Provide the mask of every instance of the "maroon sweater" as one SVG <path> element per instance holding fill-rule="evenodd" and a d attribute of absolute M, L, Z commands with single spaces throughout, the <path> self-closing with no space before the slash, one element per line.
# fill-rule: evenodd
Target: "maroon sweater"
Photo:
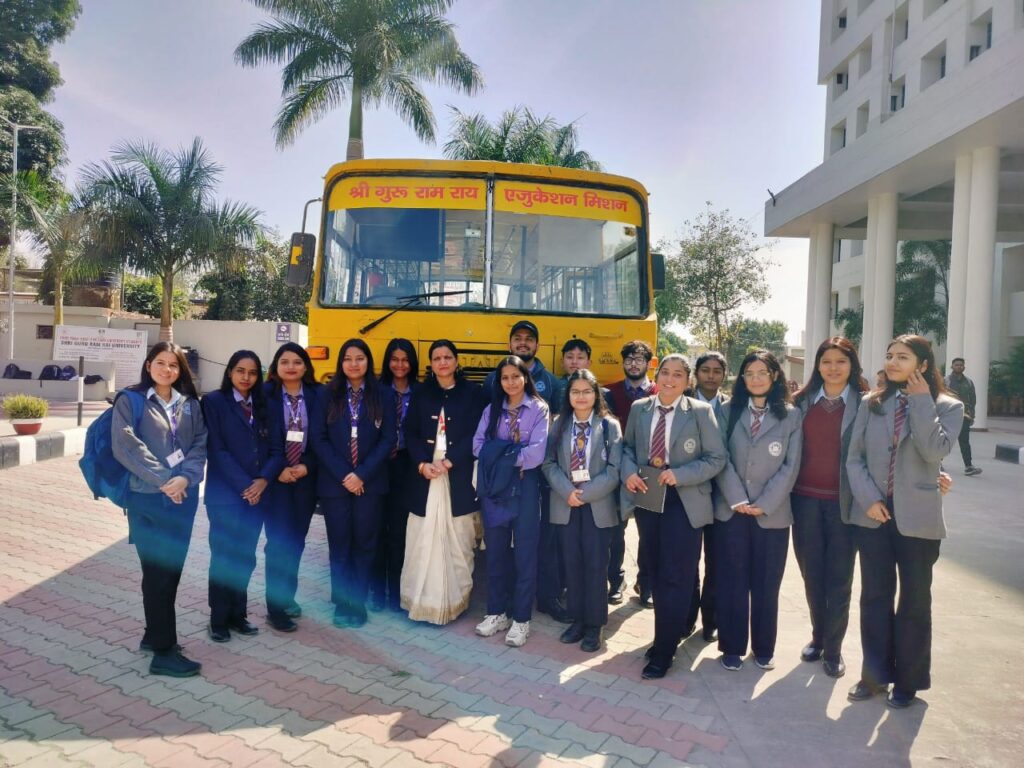
<path fill-rule="evenodd" d="M 800 469 L 793 492 L 811 498 L 834 501 L 839 499 L 841 452 L 841 433 L 845 404 L 841 399 L 836 406 L 830 406 L 823 397 L 807 411 L 803 421 L 803 446 Z"/>

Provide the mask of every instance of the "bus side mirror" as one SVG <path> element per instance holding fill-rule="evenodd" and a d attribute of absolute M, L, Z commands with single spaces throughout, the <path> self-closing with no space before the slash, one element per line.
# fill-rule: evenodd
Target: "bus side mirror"
<path fill-rule="evenodd" d="M 666 280 L 665 277 L 665 262 L 664 255 L 659 253 L 651 253 L 651 277 L 652 287 L 655 292 L 659 292 L 665 289 Z"/>
<path fill-rule="evenodd" d="M 315 260 L 315 253 L 316 239 L 314 235 L 303 233 L 294 233 L 291 237 L 290 255 L 287 272 L 285 278 L 285 283 L 290 287 L 304 287 L 309 285 Z"/>

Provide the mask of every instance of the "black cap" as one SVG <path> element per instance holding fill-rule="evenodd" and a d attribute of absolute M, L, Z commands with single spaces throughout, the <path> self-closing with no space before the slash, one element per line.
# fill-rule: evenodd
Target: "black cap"
<path fill-rule="evenodd" d="M 520 320 L 513 325 L 510 331 L 510 338 L 518 332 L 518 331 L 525 330 L 532 334 L 534 338 L 539 340 L 539 333 L 535 324 L 527 320 Z"/>

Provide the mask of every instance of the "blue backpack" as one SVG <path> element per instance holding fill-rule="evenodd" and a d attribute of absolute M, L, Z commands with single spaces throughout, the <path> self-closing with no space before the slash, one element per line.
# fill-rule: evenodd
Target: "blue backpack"
<path fill-rule="evenodd" d="M 114 456 L 112 450 L 112 419 L 114 407 L 105 410 L 88 428 L 85 440 L 84 453 L 78 464 L 89 488 L 93 493 L 95 499 L 106 498 L 122 509 L 126 508 L 128 499 L 130 472 Z M 115 405 L 120 396 L 128 397 L 132 407 L 133 422 L 134 430 L 138 430 L 142 418 L 145 401 L 141 393 L 129 390 L 122 390 L 115 398 Z"/>

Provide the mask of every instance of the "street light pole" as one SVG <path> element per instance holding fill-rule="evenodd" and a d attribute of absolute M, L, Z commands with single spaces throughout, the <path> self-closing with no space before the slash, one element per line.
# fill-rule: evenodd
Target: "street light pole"
<path fill-rule="evenodd" d="M 13 146 L 12 157 L 13 161 L 12 184 L 12 207 L 11 230 L 9 249 L 8 282 L 8 361 L 14 361 L 14 323 L 15 319 L 14 298 L 15 260 L 14 248 L 17 236 L 17 203 L 18 141 L 19 130 L 42 130 L 41 126 L 19 124 L 1 115 L 0 119 L 10 125 L 13 133 Z"/>

